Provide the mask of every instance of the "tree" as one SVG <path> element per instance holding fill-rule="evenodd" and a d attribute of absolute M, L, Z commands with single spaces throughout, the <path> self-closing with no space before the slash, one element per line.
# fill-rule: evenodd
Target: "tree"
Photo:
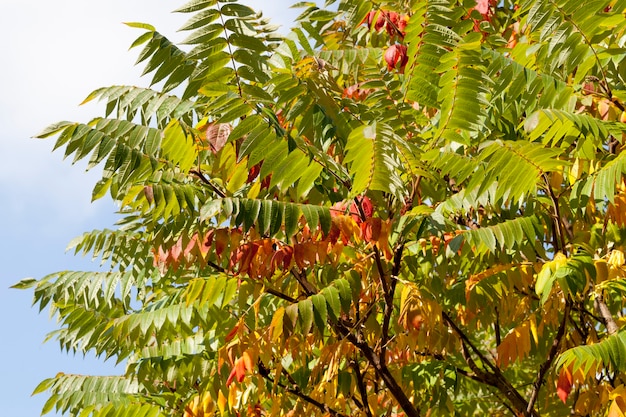
<path fill-rule="evenodd" d="M 109 272 L 61 272 L 15 284 L 16 288 L 34 288 L 35 303 L 57 315 L 61 325 L 54 335 L 66 351 L 92 353 L 127 364 L 123 376 L 109 377 L 60 374 L 41 383 L 34 391 L 51 393 L 43 413 L 55 409 L 78 416 L 328 415 L 332 416 L 537 415 L 623 415 L 626 411 L 626 331 L 622 330 L 624 309 L 626 222 L 626 154 L 623 150 L 626 91 L 626 2 L 621 0 L 463 1 L 327 1 L 332 10 L 301 2 L 302 13 L 289 36 L 280 37 L 262 16 L 243 4 L 230 1 L 194 0 L 177 11 L 192 16 L 182 29 L 190 33 L 183 45 L 175 45 L 149 24 L 129 23 L 143 32 L 134 43 L 153 87 L 114 86 L 97 90 L 86 99 L 106 101 L 106 115 L 86 124 L 62 122 L 46 128 L 38 137 L 56 136 L 56 146 L 75 161 L 89 157 L 89 169 L 103 164 L 103 174 L 93 191 L 94 200 L 110 193 L 122 216 L 118 229 L 87 232 L 71 244 L 77 254 L 91 254 L 108 266 Z"/>

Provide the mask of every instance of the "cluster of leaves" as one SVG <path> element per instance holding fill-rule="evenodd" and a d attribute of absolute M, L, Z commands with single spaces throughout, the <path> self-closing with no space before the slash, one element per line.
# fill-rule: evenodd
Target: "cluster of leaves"
<path fill-rule="evenodd" d="M 120 229 L 88 232 L 72 243 L 77 253 L 91 254 L 110 268 L 109 272 L 63 272 L 15 284 L 19 288 L 34 288 L 35 303 L 56 313 L 61 325 L 53 335 L 67 351 L 89 352 L 127 364 L 123 375 L 116 377 L 59 375 L 42 382 L 35 392 L 51 392 L 44 413 L 56 409 L 74 416 L 330 415 L 334 416 L 541 415 L 626 414 L 626 341 L 623 324 L 626 283 L 626 155 L 623 151 L 626 92 L 626 1 L 608 0 L 586 3 L 577 0 L 523 1 L 382 0 L 328 0 L 328 10 L 306 2 L 291 34 L 281 37 L 261 15 L 237 1 L 194 0 L 177 11 L 191 14 L 184 43 L 176 46 L 149 24 L 129 24 L 143 31 L 133 44 L 152 79 L 152 88 L 114 86 L 97 90 L 87 98 L 106 101 L 106 115 L 85 124 L 61 121 L 38 136 L 57 136 L 56 145 L 75 161 L 89 157 L 89 167 L 104 166 L 92 197 L 110 196 L 120 205 Z"/>

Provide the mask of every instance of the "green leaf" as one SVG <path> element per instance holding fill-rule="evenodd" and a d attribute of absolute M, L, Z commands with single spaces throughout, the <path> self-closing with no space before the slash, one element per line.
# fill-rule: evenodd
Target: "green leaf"
<path fill-rule="evenodd" d="M 144 29 L 150 31 L 155 31 L 156 29 L 155 27 L 149 24 L 137 22 L 124 22 L 124 24 L 130 27 L 135 28 Z"/>
<path fill-rule="evenodd" d="M 348 280 L 342 278 L 337 280 L 333 282 L 333 286 L 338 290 L 341 305 L 341 309 L 344 313 L 348 314 L 351 310 L 352 298 L 352 290 L 350 284 Z"/>
<path fill-rule="evenodd" d="M 313 305 L 313 311 L 314 321 L 316 326 L 321 333 L 324 333 L 326 326 L 327 317 L 328 313 L 327 308 L 327 303 L 324 295 L 320 294 L 316 294 L 309 297 Z"/>
<path fill-rule="evenodd" d="M 314 318 L 313 307 L 313 303 L 311 299 L 306 299 L 298 302 L 298 311 L 300 319 L 301 330 L 304 335 L 308 334 L 312 327 Z"/>
<path fill-rule="evenodd" d="M 21 280 L 17 283 L 11 286 L 10 288 L 19 289 L 25 289 L 33 287 L 37 282 L 37 280 L 33 278 L 26 278 Z"/>
<path fill-rule="evenodd" d="M 331 318 L 335 321 L 340 317 L 341 311 L 341 303 L 339 291 L 337 288 L 331 285 L 323 289 L 321 293 L 325 298 L 329 308 L 330 308 Z"/>

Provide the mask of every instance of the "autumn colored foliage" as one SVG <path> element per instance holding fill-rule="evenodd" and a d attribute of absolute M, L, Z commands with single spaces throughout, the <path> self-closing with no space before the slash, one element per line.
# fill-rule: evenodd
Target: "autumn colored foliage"
<path fill-rule="evenodd" d="M 109 196 L 119 204 L 121 219 L 118 229 L 88 232 L 71 243 L 76 252 L 101 259 L 107 272 L 65 271 L 14 285 L 34 289 L 35 303 L 60 319 L 54 336 L 67 352 L 91 352 L 126 364 L 122 375 L 106 377 L 58 373 L 34 390 L 51 394 L 43 413 L 56 410 L 75 416 L 365 416 L 623 416 L 626 411 L 626 333 L 624 323 L 626 280 L 626 86 L 626 1 L 404 1 L 330 0 L 326 8 L 300 2 L 301 14 L 288 35 L 280 36 L 264 17 L 238 1 L 195 0 L 176 11 L 190 14 L 187 40 L 176 46 L 149 24 L 129 23 L 142 32 L 134 43 L 153 87 L 115 86 L 96 90 L 86 99 L 106 102 L 106 114 L 87 123 L 60 122 L 47 128 L 38 137 L 57 137 L 55 149 L 104 169 L 92 197 Z"/>

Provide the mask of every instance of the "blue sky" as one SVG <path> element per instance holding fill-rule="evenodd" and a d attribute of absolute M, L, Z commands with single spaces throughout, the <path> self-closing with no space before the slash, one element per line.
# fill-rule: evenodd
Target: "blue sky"
<path fill-rule="evenodd" d="M 84 258 L 74 257 L 64 251 L 70 240 L 86 231 L 112 226 L 115 220 L 113 203 L 106 199 L 90 203 L 91 190 L 100 172 L 99 166 L 86 174 L 84 165 L 71 166 L 70 161 L 64 161 L 60 152 L 51 153 L 53 140 L 36 140 L 30 138 L 52 122 L 68 120 L 85 122 L 102 113 L 102 106 L 91 104 L 81 107 L 77 106 L 91 91 L 99 87 L 117 84 L 148 85 L 148 79 L 139 79 L 142 68 L 133 66 L 138 52 L 127 48 L 140 32 L 125 26 L 121 22 L 136 21 L 150 23 L 173 40 L 180 41 L 186 35 L 175 32 L 189 16 L 169 13 L 186 2 L 147 0 L 89 2 L 78 0 L 0 0 L 0 57 L 0 225 L 0 341 L 0 356 L 3 360 L 0 383 L 0 414 L 6 416 L 37 417 L 46 399 L 46 394 L 30 397 L 38 382 L 59 372 L 103 375 L 122 372 L 109 363 L 90 357 L 75 356 L 60 352 L 57 341 L 42 343 L 46 334 L 56 328 L 47 313 L 31 307 L 32 292 L 9 289 L 10 285 L 26 277 L 40 278 L 49 273 L 64 270 L 93 270 L 98 266 Z M 290 0 L 256 1 L 245 2 L 287 29 L 298 12 L 287 8 L 294 2 Z"/>

